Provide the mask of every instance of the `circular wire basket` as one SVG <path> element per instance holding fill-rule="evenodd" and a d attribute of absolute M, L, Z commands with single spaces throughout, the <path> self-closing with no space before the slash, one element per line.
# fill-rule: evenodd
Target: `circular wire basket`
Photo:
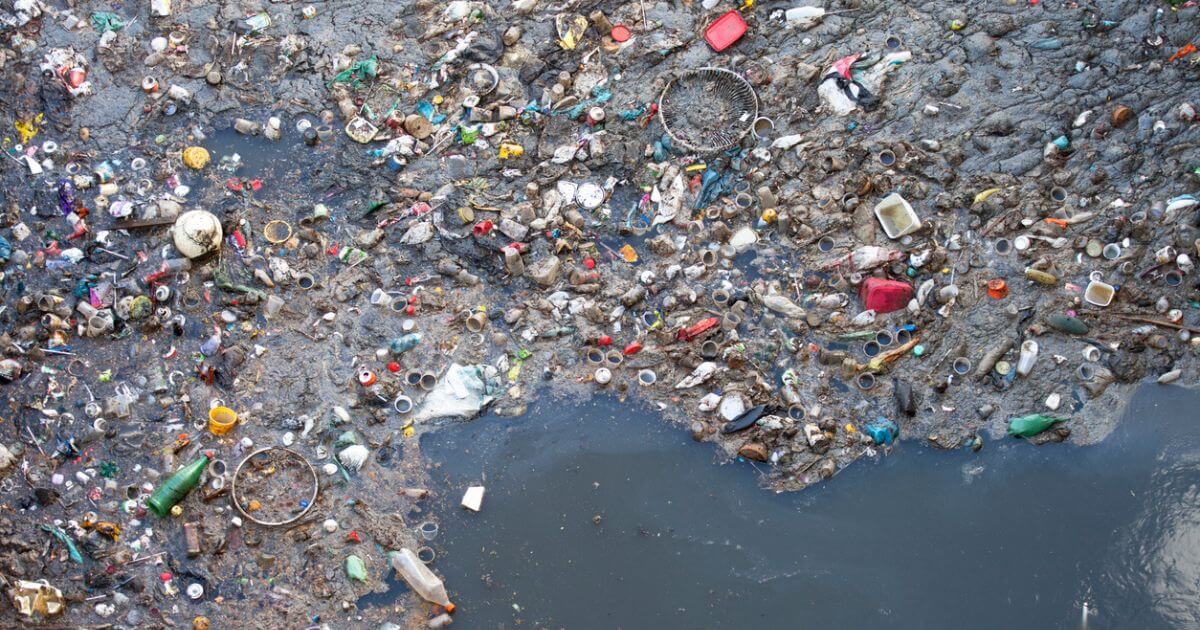
<path fill-rule="evenodd" d="M 714 152 L 727 149 L 739 143 L 751 130 L 759 112 L 758 98 L 752 86 L 737 73 L 720 68 L 705 67 L 687 71 L 672 79 L 667 85 L 659 99 L 659 118 L 669 137 L 683 148 L 699 152 Z"/>

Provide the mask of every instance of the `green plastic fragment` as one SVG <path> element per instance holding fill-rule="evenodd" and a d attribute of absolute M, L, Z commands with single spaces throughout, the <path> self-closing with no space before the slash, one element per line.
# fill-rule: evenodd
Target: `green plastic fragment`
<path fill-rule="evenodd" d="M 352 579 L 361 582 L 366 582 L 367 580 L 365 565 L 362 559 L 356 555 L 352 554 L 346 557 L 345 567 L 347 575 Z"/>

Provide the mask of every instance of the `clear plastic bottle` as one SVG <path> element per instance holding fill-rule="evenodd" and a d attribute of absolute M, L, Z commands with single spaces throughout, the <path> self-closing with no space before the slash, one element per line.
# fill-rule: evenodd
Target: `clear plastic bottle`
<path fill-rule="evenodd" d="M 390 562 L 399 575 L 406 581 L 411 588 L 427 601 L 443 606 L 449 612 L 453 612 L 454 606 L 449 599 L 443 583 L 418 557 L 414 552 L 403 547 L 400 551 L 393 551 L 389 553 Z"/>

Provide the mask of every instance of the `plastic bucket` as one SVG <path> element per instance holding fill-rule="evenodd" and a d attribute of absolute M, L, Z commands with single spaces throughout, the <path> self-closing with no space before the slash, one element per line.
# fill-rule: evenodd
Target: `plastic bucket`
<path fill-rule="evenodd" d="M 228 433 L 235 427 L 238 422 L 238 417 L 235 411 L 229 408 L 222 406 L 217 406 L 210 409 L 208 427 L 210 432 L 216 435 L 224 435 Z"/>

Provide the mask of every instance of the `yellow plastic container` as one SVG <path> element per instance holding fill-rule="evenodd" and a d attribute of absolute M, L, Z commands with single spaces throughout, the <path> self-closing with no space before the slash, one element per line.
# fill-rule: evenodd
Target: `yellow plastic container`
<path fill-rule="evenodd" d="M 228 407 L 218 406 L 211 409 L 209 415 L 209 429 L 211 433 L 218 436 L 227 434 L 235 427 L 238 422 L 238 417 L 236 412 Z"/>

